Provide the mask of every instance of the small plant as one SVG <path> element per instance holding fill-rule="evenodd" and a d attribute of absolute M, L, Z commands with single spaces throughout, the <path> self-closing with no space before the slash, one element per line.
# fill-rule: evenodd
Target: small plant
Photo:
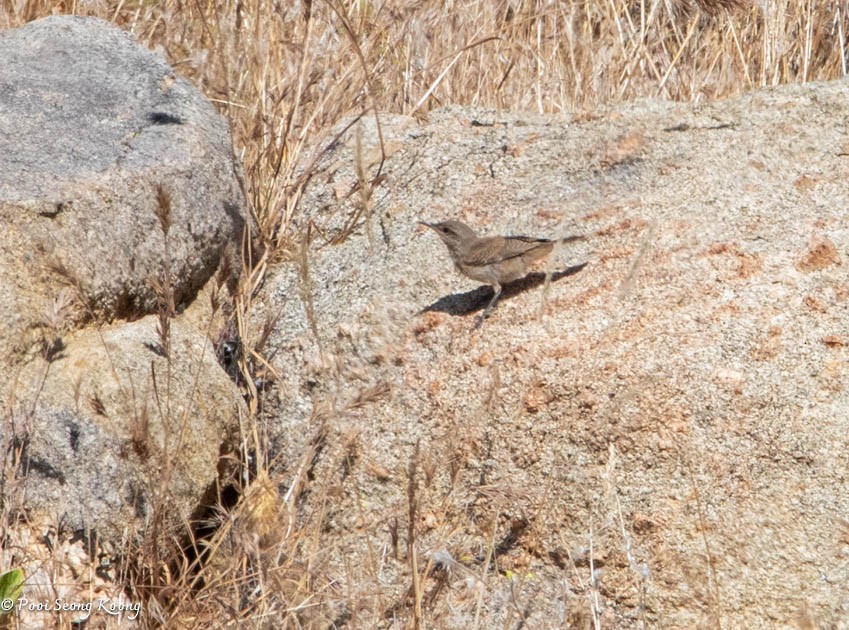
<path fill-rule="evenodd" d="M 17 568 L 0 575 L 0 620 L 14 610 L 15 603 L 22 593 L 25 575 L 22 569 Z"/>

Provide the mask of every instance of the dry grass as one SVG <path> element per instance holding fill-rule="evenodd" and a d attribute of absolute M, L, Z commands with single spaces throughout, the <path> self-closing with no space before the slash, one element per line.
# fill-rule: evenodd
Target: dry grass
<path fill-rule="evenodd" d="M 378 2 L 234 0 L 215 2 L 115 0 L 8 0 L 0 5 L 0 28 L 11 28 L 55 12 L 99 16 L 133 32 L 145 45 L 162 48 L 171 64 L 200 87 L 232 124 L 235 151 L 245 168 L 247 197 L 257 228 L 251 251 L 231 309 L 243 347 L 237 362 L 247 376 L 264 362 L 259 349 L 269 332 L 248 329 L 252 298 L 271 264 L 286 259 L 303 259 L 303 286 L 310 287 L 304 249 L 310 238 L 307 226 L 299 225 L 298 206 L 322 141 L 345 116 L 391 112 L 420 116 L 441 105 L 461 104 L 543 112 L 583 112 L 601 104 L 648 96 L 696 102 L 715 99 L 762 86 L 838 78 L 847 75 L 844 42 L 848 25 L 845 3 L 709 0 L 570 2 L 492 2 L 412 0 Z M 396 556 L 399 535 L 405 535 L 410 576 L 405 578 L 400 599 L 377 592 L 364 596 L 356 589 L 341 589 L 320 571 L 322 510 L 299 519 L 298 503 L 314 460 L 326 446 L 328 409 L 317 412 L 316 433 L 285 498 L 268 476 L 268 458 L 256 420 L 259 394 L 250 376 L 244 379 L 252 415 L 244 429 L 241 460 L 258 462 L 239 505 L 210 514 L 209 537 L 194 540 L 185 556 L 167 559 L 153 553 L 146 567 L 136 568 L 155 588 L 155 597 L 133 588 L 132 594 L 148 599 L 143 622 L 178 627 L 218 626 L 323 627 L 355 621 L 389 625 L 392 619 L 416 628 L 438 619 L 436 598 L 424 585 L 453 562 L 447 552 L 431 563 L 415 557 L 416 513 L 425 510 L 419 484 L 424 463 L 413 453 L 408 473 L 408 523 L 388 525 Z M 369 216 L 370 193 L 381 175 L 358 164 L 358 218 Z M 160 333 L 163 352 L 169 353 L 169 282 L 163 278 Z M 472 585 L 484 579 L 496 546 L 494 525 L 483 576 L 473 576 Z M 167 196 L 160 195 L 163 232 L 167 235 Z M 355 455 L 355 437 L 340 459 L 341 468 Z M 374 558 L 371 567 L 351 569 L 371 573 L 371 585 L 378 586 Z M 327 497 L 312 498 L 315 506 L 327 505 Z M 599 625 L 597 608 L 591 608 L 593 626 Z"/>

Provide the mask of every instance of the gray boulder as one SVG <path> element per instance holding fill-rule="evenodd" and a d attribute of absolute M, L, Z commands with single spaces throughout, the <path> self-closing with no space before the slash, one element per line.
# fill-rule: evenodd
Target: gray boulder
<path fill-rule="evenodd" d="M 215 270 L 226 246 L 239 242 L 244 224 L 244 201 L 237 167 L 233 159 L 228 125 L 201 93 L 175 74 L 162 57 L 140 46 L 130 35 L 99 19 L 52 16 L 0 34 L 0 208 L 0 272 L 9 288 L 0 299 L 0 318 L 7 323 L 0 337 L 0 355 L 25 352 L 60 286 L 71 283 L 82 293 L 75 319 L 136 318 L 153 311 L 157 302 L 150 279 L 161 277 L 167 260 L 178 304 L 189 302 Z M 167 245 L 156 212 L 159 186 L 171 197 L 171 223 Z"/>

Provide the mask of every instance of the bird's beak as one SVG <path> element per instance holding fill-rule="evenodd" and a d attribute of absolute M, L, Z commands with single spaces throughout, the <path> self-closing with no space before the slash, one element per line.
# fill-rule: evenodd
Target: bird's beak
<path fill-rule="evenodd" d="M 421 221 L 417 222 L 421 225 L 427 226 L 428 227 L 432 229 L 435 229 L 435 224 L 423 221 Z"/>

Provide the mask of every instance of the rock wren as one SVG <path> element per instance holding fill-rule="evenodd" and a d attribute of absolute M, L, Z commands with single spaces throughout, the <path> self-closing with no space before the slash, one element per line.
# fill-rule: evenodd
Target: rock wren
<path fill-rule="evenodd" d="M 532 263 L 545 257 L 552 252 L 555 242 L 547 239 L 518 236 L 489 236 L 479 237 L 472 228 L 457 220 L 435 223 L 419 222 L 434 230 L 446 245 L 457 270 L 470 278 L 493 286 L 494 295 L 475 326 L 480 326 L 495 305 L 502 292 L 502 285 L 524 277 Z M 560 242 L 570 242 L 584 238 L 583 236 L 568 236 Z"/>

